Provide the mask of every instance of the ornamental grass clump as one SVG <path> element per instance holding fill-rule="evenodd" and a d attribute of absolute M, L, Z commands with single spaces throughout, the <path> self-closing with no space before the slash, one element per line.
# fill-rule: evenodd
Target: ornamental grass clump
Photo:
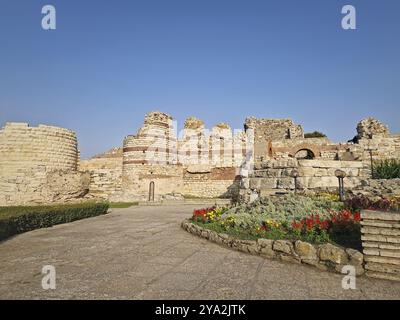
<path fill-rule="evenodd" d="M 376 179 L 391 179 L 400 178 L 400 159 L 387 159 L 385 160 L 379 161 L 375 161 L 373 165 L 373 178 Z"/>

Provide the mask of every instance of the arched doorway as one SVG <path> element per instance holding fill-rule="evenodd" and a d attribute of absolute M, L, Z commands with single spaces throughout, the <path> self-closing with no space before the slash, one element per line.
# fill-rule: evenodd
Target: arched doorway
<path fill-rule="evenodd" d="M 299 149 L 294 156 L 297 159 L 314 159 L 315 157 L 315 156 L 314 152 L 309 149 Z"/>
<path fill-rule="evenodd" d="M 153 202 L 154 202 L 155 186 L 155 185 L 154 181 L 151 181 L 149 185 L 149 194 L 148 201 Z"/>

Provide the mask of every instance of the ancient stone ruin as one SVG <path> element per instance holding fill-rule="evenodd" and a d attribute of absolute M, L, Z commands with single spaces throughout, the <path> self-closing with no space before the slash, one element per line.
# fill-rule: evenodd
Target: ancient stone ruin
<path fill-rule="evenodd" d="M 303 190 L 323 190 L 337 188 L 338 183 L 334 171 L 340 169 L 346 171 L 345 186 L 356 192 L 368 192 L 370 186 L 386 188 L 384 184 L 371 180 L 371 160 L 400 158 L 400 135 L 391 134 L 386 126 L 375 119 L 369 118 L 362 121 L 357 125 L 357 135 L 351 142 L 333 143 L 327 138 L 304 138 L 303 128 L 289 119 L 259 119 L 251 117 L 245 120 L 243 131 L 233 131 L 226 123 L 221 123 L 208 130 L 200 119 L 191 117 L 186 120 L 182 131 L 179 135 L 171 116 L 161 112 L 150 112 L 145 117 L 143 125 L 136 134 L 125 137 L 121 146 L 87 160 L 80 160 L 75 132 L 65 129 L 48 126 L 29 127 L 26 123 L 7 123 L 0 133 L 0 205 L 13 205 L 79 201 L 83 199 L 104 199 L 112 201 L 156 201 L 166 199 L 180 199 L 184 197 L 223 197 L 230 198 L 239 196 L 244 199 L 295 190 L 295 183 L 292 174 L 294 168 L 298 174 L 296 188 Z"/>
<path fill-rule="evenodd" d="M 0 205 L 13 205 L 64 202 L 81 198 L 89 192 L 90 173 L 78 171 L 78 158 L 77 139 L 75 133 L 66 129 L 42 125 L 35 127 L 30 127 L 25 123 L 7 123 L 4 128 L 0 130 Z"/>

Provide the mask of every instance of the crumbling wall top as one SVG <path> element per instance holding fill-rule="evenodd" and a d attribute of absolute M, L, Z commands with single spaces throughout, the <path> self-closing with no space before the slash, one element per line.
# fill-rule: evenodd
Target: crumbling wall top
<path fill-rule="evenodd" d="M 192 129 L 194 130 L 199 129 L 203 129 L 204 127 L 204 121 L 201 121 L 203 120 L 196 118 L 198 117 L 190 116 L 192 117 L 188 117 L 185 121 L 184 126 L 185 129 Z"/>
<path fill-rule="evenodd" d="M 357 128 L 357 134 L 358 132 L 357 138 L 360 139 L 370 139 L 374 137 L 372 136 L 382 136 L 387 137 L 390 133 L 387 125 L 386 125 L 374 118 L 370 117 L 365 119 L 364 119 L 358 123 Z"/>

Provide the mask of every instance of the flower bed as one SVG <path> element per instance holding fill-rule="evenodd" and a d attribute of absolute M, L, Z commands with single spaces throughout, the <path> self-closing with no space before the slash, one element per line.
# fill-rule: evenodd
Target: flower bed
<path fill-rule="evenodd" d="M 252 240 L 260 238 L 271 239 L 278 239 L 299 240 L 317 244 L 328 243 L 333 243 L 359 250 L 361 249 L 360 218 L 360 213 L 346 208 L 339 201 L 324 198 L 319 195 L 310 197 L 290 195 L 247 205 L 242 205 L 229 208 L 206 208 L 193 211 L 193 222 L 205 228 L 221 233 L 226 233 L 247 240 Z"/>
<path fill-rule="evenodd" d="M 344 202 L 340 202 L 337 195 L 325 193 L 311 195 L 290 195 L 261 199 L 249 204 L 244 204 L 228 207 L 213 207 L 194 210 L 192 218 L 182 223 L 182 227 L 189 232 L 223 245 L 248 253 L 300 263 L 310 264 L 322 269 L 329 269 L 340 272 L 343 265 L 354 265 L 358 274 L 364 273 L 364 257 L 361 252 L 364 245 L 367 275 L 394 280 L 400 280 L 400 196 L 371 199 L 364 196 L 351 197 Z M 361 224 L 363 236 L 361 240 Z"/>
<path fill-rule="evenodd" d="M 298 240 L 276 240 L 260 238 L 256 240 L 249 240 L 241 239 L 235 236 L 215 231 L 196 224 L 191 220 L 186 220 L 182 222 L 182 228 L 190 233 L 227 247 L 247 253 L 267 258 L 277 259 L 288 262 L 301 263 L 316 267 L 321 270 L 332 271 L 340 273 L 345 265 L 350 265 L 354 266 L 357 275 L 362 275 L 364 272 L 364 266 L 363 254 L 356 250 L 352 249 L 346 249 L 329 243 L 318 245 Z"/>

